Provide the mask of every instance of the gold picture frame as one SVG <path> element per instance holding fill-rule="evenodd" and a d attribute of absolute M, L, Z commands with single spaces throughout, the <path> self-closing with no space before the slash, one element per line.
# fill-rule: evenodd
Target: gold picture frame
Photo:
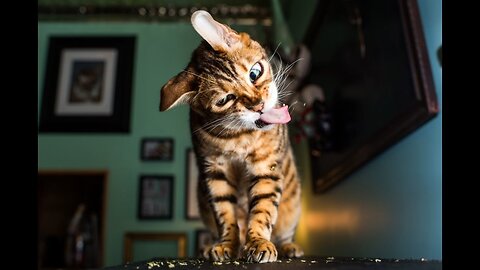
<path fill-rule="evenodd" d="M 134 258 L 134 243 L 137 241 L 173 241 L 177 243 L 177 251 L 176 258 L 182 258 L 186 257 L 187 251 L 187 237 L 186 233 L 174 233 L 164 232 L 160 233 L 154 232 L 127 232 L 124 236 L 124 263 L 131 262 Z"/>

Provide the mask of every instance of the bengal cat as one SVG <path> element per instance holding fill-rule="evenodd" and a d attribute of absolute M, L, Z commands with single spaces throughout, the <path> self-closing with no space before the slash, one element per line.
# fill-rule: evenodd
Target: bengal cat
<path fill-rule="evenodd" d="M 204 40 L 194 52 L 186 69 L 168 81 L 161 89 L 160 111 L 164 111 L 180 104 L 190 104 L 190 125 L 193 145 L 199 170 L 198 202 L 203 222 L 213 235 L 215 242 L 212 246 L 206 248 L 203 254 L 206 258 L 216 261 L 234 260 L 240 257 L 248 261 L 264 263 L 276 261 L 278 257 L 302 257 L 303 252 L 300 246 L 293 242 L 294 233 L 301 213 L 300 196 L 301 188 L 289 140 L 286 123 L 291 121 L 287 106 L 280 106 L 276 78 L 266 53 L 259 43 L 253 40 L 245 33 L 238 33 L 229 27 L 214 20 L 207 11 L 196 11 L 191 18 L 192 25 Z"/>

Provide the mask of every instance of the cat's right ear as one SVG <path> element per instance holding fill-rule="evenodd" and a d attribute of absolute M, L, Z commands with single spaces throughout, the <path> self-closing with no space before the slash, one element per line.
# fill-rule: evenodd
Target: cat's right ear
<path fill-rule="evenodd" d="M 188 104 L 196 93 L 195 90 L 196 89 L 195 82 L 196 84 L 195 78 L 190 72 L 186 71 L 182 71 L 177 75 L 169 80 L 161 89 L 160 98 L 160 111 L 165 111 L 174 107 L 181 104 Z"/>
<path fill-rule="evenodd" d="M 210 14 L 206 11 L 202 10 L 198 10 L 192 14 L 191 18 L 191 22 L 194 28 L 201 37 L 205 40 L 216 50 L 221 50 L 226 51 L 228 50 L 241 39 L 237 33 L 227 26 L 214 20 Z"/>

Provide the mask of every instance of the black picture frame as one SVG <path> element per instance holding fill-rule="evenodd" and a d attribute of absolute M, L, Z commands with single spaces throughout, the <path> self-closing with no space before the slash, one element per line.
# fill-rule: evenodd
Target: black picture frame
<path fill-rule="evenodd" d="M 39 127 L 39 133 L 69 133 L 73 132 L 130 133 L 130 115 L 136 36 L 128 36 L 50 36 L 49 41 L 48 52 L 45 73 Z"/>
<path fill-rule="evenodd" d="M 140 157 L 142 161 L 172 161 L 174 158 L 174 140 L 171 138 L 143 138 L 141 141 Z"/>
<path fill-rule="evenodd" d="M 192 148 L 187 148 L 186 153 L 186 174 L 185 195 L 186 193 L 185 200 L 185 219 L 190 220 L 200 220 L 200 215 L 198 201 L 197 197 L 198 179 L 198 166 L 197 166 L 195 154 Z"/>
<path fill-rule="evenodd" d="M 314 193 L 321 194 L 326 192 L 364 165 L 436 116 L 439 109 L 417 1 L 413 0 L 382 1 L 368 0 L 353 0 L 342 6 L 343 2 L 328 0 L 318 2 L 314 15 L 304 41 L 312 53 L 312 59 L 324 59 L 313 63 L 308 83 L 318 84 L 325 90 L 327 113 L 321 112 L 317 115 L 318 127 L 327 123 L 321 118 L 332 119 L 328 126 L 331 127 L 331 141 L 321 142 L 322 135 L 309 140 L 309 146 L 313 187 Z M 350 29 L 342 43 L 327 45 L 333 48 L 339 48 L 338 52 L 327 51 L 322 47 L 329 38 L 327 33 L 332 33 L 332 28 L 328 28 L 329 19 L 336 28 L 341 22 L 345 25 L 343 29 Z M 328 53 L 332 60 L 328 63 L 324 57 Z M 331 149 L 319 146 L 328 144 Z M 336 30 L 335 36 L 341 34 Z M 348 21 L 349 16 L 355 19 Z"/>
<path fill-rule="evenodd" d="M 163 219 L 172 219 L 173 215 L 173 211 L 174 181 L 173 182 L 174 177 L 169 175 L 160 175 L 146 174 L 144 175 L 140 175 L 139 180 L 138 212 L 137 217 L 142 220 Z"/>

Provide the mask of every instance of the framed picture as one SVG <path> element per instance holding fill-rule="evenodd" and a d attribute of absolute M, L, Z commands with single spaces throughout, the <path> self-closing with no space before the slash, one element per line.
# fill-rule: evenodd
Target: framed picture
<path fill-rule="evenodd" d="M 71 37 L 55 36 L 50 38 L 44 82 L 39 128 L 39 132 L 111 132 L 128 133 L 130 129 L 130 115 L 133 65 L 134 61 L 135 37 L 131 36 L 111 36 L 107 37 L 89 36 L 77 36 Z"/>
<path fill-rule="evenodd" d="M 173 161 L 174 140 L 170 138 L 146 138 L 141 140 L 141 160 L 146 161 Z"/>
<path fill-rule="evenodd" d="M 141 175 L 140 178 L 139 193 L 138 216 L 139 219 L 171 219 L 173 215 L 173 176 L 153 175 Z"/>
<path fill-rule="evenodd" d="M 324 100 L 311 107 L 313 114 L 311 118 L 313 130 L 308 142 L 313 189 L 318 194 L 326 192 L 351 175 L 385 151 L 438 115 L 439 108 L 421 21 L 417 0 L 374 1 L 370 0 L 351 0 L 347 4 L 342 1 L 318 1 L 304 41 L 311 53 L 311 71 L 302 84 L 320 86 L 324 91 Z"/>
<path fill-rule="evenodd" d="M 198 204 L 197 199 L 198 173 L 198 168 L 197 166 L 195 154 L 192 148 L 188 148 L 186 152 L 186 175 L 187 179 L 186 184 L 186 198 L 185 207 L 186 219 L 191 220 L 199 220 L 200 216 Z"/>
<path fill-rule="evenodd" d="M 210 231 L 205 229 L 197 229 L 195 233 L 195 238 L 196 236 L 195 243 L 195 256 L 201 256 L 204 248 L 206 246 L 213 244 L 213 241 L 212 236 Z"/>
<path fill-rule="evenodd" d="M 186 257 L 187 252 L 186 248 L 187 242 L 187 237 L 185 233 L 167 232 L 157 233 L 159 232 L 127 232 L 124 236 L 124 263 L 135 261 L 139 261 L 151 259 L 155 257 L 168 258 L 181 258 Z"/>

